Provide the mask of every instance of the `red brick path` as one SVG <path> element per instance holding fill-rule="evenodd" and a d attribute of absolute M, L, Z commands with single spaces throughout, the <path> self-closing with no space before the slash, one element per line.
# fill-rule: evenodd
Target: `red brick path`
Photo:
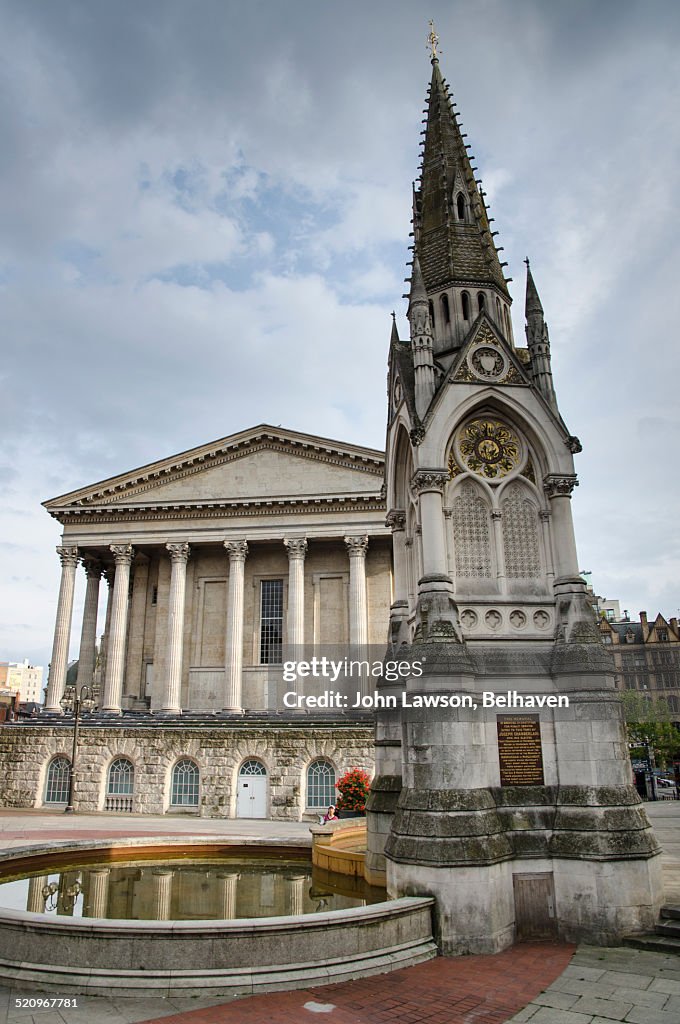
<path fill-rule="evenodd" d="M 502 1024 L 532 1000 L 564 971 L 576 947 L 567 944 L 525 943 L 497 955 L 434 959 L 424 964 L 365 979 L 292 992 L 274 993 L 237 1000 L 227 1004 L 156 1019 L 143 1024 L 317 1024 L 458 1024 Z M 304 1008 L 307 1002 L 333 1005 L 331 1012 L 317 1012 Z"/>

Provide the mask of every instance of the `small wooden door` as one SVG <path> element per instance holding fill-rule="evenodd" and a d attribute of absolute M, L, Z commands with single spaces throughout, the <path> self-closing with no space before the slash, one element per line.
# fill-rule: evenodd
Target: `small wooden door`
<path fill-rule="evenodd" d="M 516 939 L 548 939 L 557 937 L 557 923 L 555 911 L 554 881 L 552 872 L 538 873 L 513 873 L 513 880 L 515 911 Z"/>

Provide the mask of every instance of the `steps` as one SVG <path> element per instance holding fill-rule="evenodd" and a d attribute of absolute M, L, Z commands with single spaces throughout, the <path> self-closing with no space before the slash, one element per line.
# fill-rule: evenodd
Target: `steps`
<path fill-rule="evenodd" d="M 680 956 L 680 906 L 667 905 L 661 908 L 660 920 L 655 929 L 654 933 L 628 938 L 625 942 L 626 946 L 649 951 L 675 954 Z"/>

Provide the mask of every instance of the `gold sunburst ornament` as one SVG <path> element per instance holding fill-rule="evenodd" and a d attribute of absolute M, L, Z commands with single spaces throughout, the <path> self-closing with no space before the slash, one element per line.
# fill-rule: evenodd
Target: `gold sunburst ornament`
<path fill-rule="evenodd" d="M 520 463 L 521 445 L 518 437 L 507 425 L 499 421 L 484 418 L 475 420 L 467 424 L 462 430 L 458 440 L 458 448 L 462 462 L 471 471 L 488 479 L 499 479 L 508 475 Z"/>

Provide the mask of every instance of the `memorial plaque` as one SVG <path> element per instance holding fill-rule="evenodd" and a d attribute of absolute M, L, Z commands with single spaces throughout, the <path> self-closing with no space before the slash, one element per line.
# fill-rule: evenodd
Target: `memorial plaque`
<path fill-rule="evenodd" d="M 544 785 L 544 778 L 539 715 L 513 715 L 497 717 L 497 729 L 501 786 Z"/>

